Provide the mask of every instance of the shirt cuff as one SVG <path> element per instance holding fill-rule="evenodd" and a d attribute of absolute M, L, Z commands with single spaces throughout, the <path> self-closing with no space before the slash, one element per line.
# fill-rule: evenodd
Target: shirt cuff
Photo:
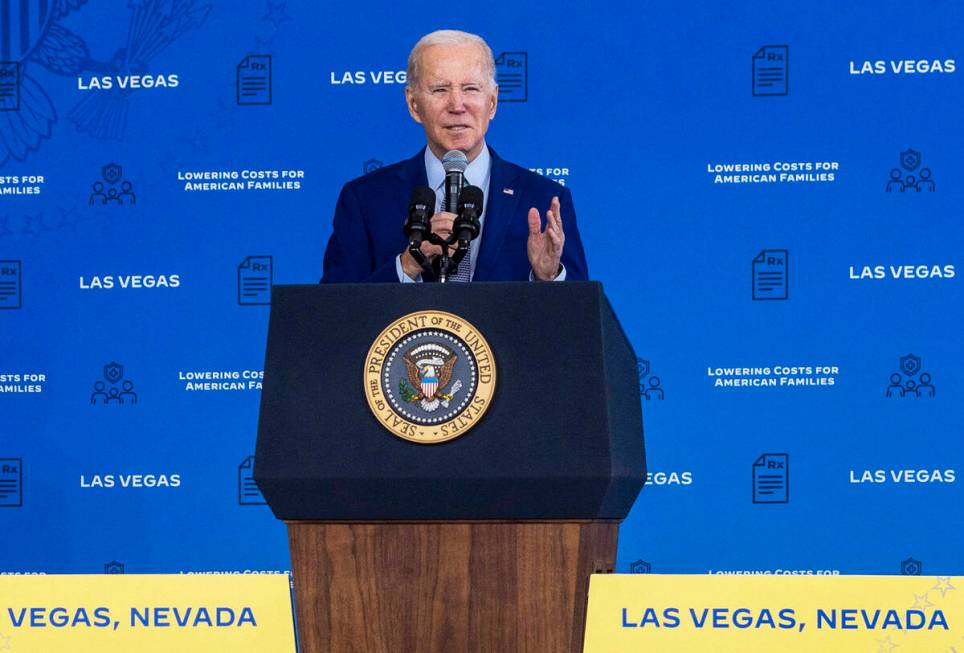
<path fill-rule="evenodd" d="M 398 278 L 401 283 L 421 283 L 422 281 L 421 274 L 414 280 L 405 273 L 401 263 L 401 255 L 396 256 L 396 270 Z"/>
<path fill-rule="evenodd" d="M 565 281 L 566 277 L 566 270 L 563 264 L 560 263 L 560 273 L 551 281 Z M 530 269 L 529 281 L 537 281 L 534 275 L 534 272 Z M 400 270 L 400 263 L 399 268 Z"/>

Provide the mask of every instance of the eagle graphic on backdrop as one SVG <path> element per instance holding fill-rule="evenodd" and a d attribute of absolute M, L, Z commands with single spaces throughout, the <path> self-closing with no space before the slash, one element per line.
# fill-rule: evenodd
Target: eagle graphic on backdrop
<path fill-rule="evenodd" d="M 11 110 L 0 106 L 0 167 L 11 160 L 22 161 L 51 137 L 58 116 L 52 100 L 29 72 L 34 63 L 57 75 L 77 76 L 87 72 L 99 75 L 120 75 L 146 73 L 153 58 L 177 41 L 184 33 L 203 25 L 212 5 L 200 5 L 206 0 L 129 0 L 125 4 L 131 13 L 127 36 L 122 45 L 107 62 L 93 58 L 84 38 L 60 24 L 68 15 L 84 6 L 88 0 L 20 0 L 20 2 L 1 2 L 4 13 L 0 29 L 0 61 L 19 66 L 20 102 L 19 109 Z M 88 95 L 67 114 L 78 130 L 99 139 L 122 140 L 125 131 L 131 90 L 115 87 L 110 90 Z M 123 5 L 117 1 L 114 12 Z"/>
<path fill-rule="evenodd" d="M 403 355 L 408 378 L 400 381 L 400 391 L 403 399 L 411 403 L 418 403 L 425 412 L 434 412 L 440 405 L 448 409 L 449 403 L 462 388 L 462 380 L 456 380 L 448 393 L 444 391 L 452 379 L 455 364 L 458 359 L 454 352 L 440 344 L 431 343 L 418 346 Z"/>

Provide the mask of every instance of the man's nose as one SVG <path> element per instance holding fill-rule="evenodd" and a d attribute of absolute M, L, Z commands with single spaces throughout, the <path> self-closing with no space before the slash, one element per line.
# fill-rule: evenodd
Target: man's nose
<path fill-rule="evenodd" d="M 465 103 L 464 105 L 465 95 L 461 90 L 455 89 L 449 95 L 449 103 L 447 109 L 451 112 L 460 113 L 465 111 Z"/>

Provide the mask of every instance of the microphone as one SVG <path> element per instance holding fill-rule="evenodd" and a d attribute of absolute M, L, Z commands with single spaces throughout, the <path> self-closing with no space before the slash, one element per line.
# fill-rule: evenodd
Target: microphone
<path fill-rule="evenodd" d="M 434 191 L 426 185 L 413 190 L 408 208 L 408 218 L 404 226 L 404 232 L 409 242 L 409 250 L 418 249 L 431 230 L 431 219 L 434 213 L 434 209 L 437 199 Z"/>
<path fill-rule="evenodd" d="M 457 217 L 453 224 L 453 231 L 457 236 L 460 246 L 465 246 L 479 235 L 480 227 L 480 218 L 483 208 L 483 191 L 478 187 L 470 185 L 464 187 L 459 196 Z"/>
<path fill-rule="evenodd" d="M 441 161 L 446 174 L 444 186 L 444 197 L 441 210 L 448 212 L 455 212 L 458 206 L 458 200 L 464 181 L 464 172 L 468 164 L 467 158 L 463 152 L 457 150 L 453 150 L 446 153 Z"/>

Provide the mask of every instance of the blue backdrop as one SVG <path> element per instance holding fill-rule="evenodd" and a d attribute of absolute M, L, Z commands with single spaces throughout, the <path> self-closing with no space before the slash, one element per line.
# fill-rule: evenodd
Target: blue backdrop
<path fill-rule="evenodd" d="M 418 10 L 400 3 L 354 2 L 350 10 L 307 1 L 239 0 L 27 0 L 0 3 L 0 521 L 0 573 L 285 571 L 290 568 L 285 531 L 250 484 L 268 310 L 266 284 L 316 282 L 338 191 L 344 182 L 382 164 L 413 156 L 425 142 L 402 102 L 406 56 L 419 35 L 451 26 L 483 34 L 498 57 L 502 99 L 487 140 L 502 156 L 562 182 L 573 191 L 593 279 L 601 280 L 637 350 L 651 479 L 621 530 L 618 571 L 682 573 L 785 572 L 962 574 L 962 371 L 961 206 L 962 7 L 956 2 L 794 3 L 528 3 Z"/>

